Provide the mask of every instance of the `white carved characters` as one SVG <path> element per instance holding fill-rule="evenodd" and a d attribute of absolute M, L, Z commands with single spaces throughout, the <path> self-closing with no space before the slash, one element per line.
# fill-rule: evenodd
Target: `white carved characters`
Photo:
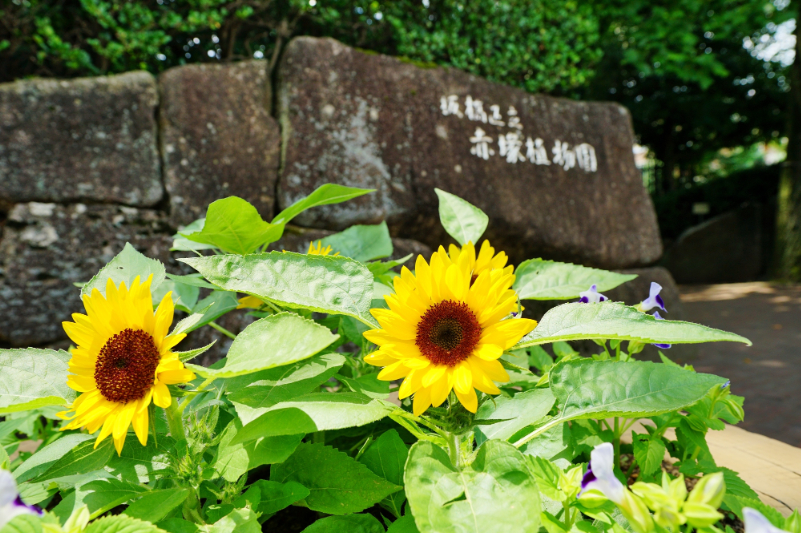
<path fill-rule="evenodd" d="M 459 95 L 447 95 L 440 98 L 440 110 L 444 116 L 452 116 L 501 128 L 517 131 L 498 132 L 498 155 L 504 158 L 507 163 L 514 164 L 526 162 L 537 165 L 556 165 L 567 171 L 576 168 L 588 173 L 597 172 L 598 164 L 595 148 L 591 144 L 583 143 L 574 146 L 557 138 L 550 151 L 550 159 L 544 140 L 538 137 L 524 136 L 522 132 L 524 128 L 517 110 L 512 104 L 507 109 L 505 119 L 500 105 L 490 105 L 486 111 L 484 102 L 469 95 L 465 96 L 463 111 Z M 485 160 L 497 154 L 493 147 L 493 138 L 481 127 L 477 127 L 469 140 L 471 144 L 470 154 Z"/>

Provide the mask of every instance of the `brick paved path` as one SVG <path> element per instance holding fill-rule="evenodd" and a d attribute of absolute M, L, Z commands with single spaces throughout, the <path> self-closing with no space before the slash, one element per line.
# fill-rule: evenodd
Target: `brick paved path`
<path fill-rule="evenodd" d="M 745 396 L 745 422 L 738 426 L 801 448 L 801 285 L 787 286 L 756 282 L 705 286 L 682 286 L 680 290 L 687 320 L 735 332 L 748 338 L 754 343 L 751 347 L 729 343 L 714 343 L 701 346 L 696 359 L 691 362 L 699 372 L 709 372 L 732 379 L 732 393 Z"/>

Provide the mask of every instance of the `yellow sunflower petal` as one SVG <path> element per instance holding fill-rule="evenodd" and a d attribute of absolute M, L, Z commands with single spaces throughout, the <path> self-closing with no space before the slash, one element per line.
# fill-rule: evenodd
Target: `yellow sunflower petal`
<path fill-rule="evenodd" d="M 386 367 L 378 374 L 377 379 L 385 381 L 392 381 L 407 376 L 411 369 L 402 364 L 401 360 Z"/>
<path fill-rule="evenodd" d="M 398 396 L 401 400 L 408 397 L 412 394 L 416 393 L 422 386 L 422 372 L 417 370 L 412 370 L 406 377 L 402 383 L 398 391 Z"/>
<path fill-rule="evenodd" d="M 457 393 L 467 394 L 473 389 L 472 384 L 472 373 L 469 364 L 465 362 L 462 362 L 454 368 L 454 389 Z"/>
<path fill-rule="evenodd" d="M 151 332 L 157 347 L 160 349 L 162 348 L 162 343 L 166 337 L 170 326 L 172 322 L 174 313 L 174 304 L 172 300 L 171 292 L 167 292 L 161 301 L 156 311 L 154 331 Z"/>
<path fill-rule="evenodd" d="M 122 406 L 116 406 L 114 410 L 106 416 L 101 430 L 96 440 L 95 448 L 107 437 L 112 434 L 116 421 L 116 411 Z"/>
<path fill-rule="evenodd" d="M 455 389 L 456 395 L 460 403 L 469 411 L 476 414 L 478 402 L 476 393 L 474 388 L 470 387 L 468 391 L 464 393 L 460 392 L 458 389 Z"/>
<path fill-rule="evenodd" d="M 377 346 L 381 346 L 387 344 L 392 344 L 396 343 L 399 339 L 391 332 L 386 331 L 381 329 L 374 329 L 363 332 L 364 337 L 369 341 Z"/>
<path fill-rule="evenodd" d="M 391 364 L 397 361 L 397 359 L 389 355 L 385 352 L 381 350 L 378 350 L 364 357 L 364 361 L 372 365 L 377 366 L 386 366 Z"/>
<path fill-rule="evenodd" d="M 148 435 L 148 408 L 143 409 L 138 409 L 133 418 L 132 423 L 134 431 L 142 446 L 146 446 Z"/>
<path fill-rule="evenodd" d="M 432 386 L 433 384 L 444 376 L 447 370 L 447 367 L 443 365 L 431 365 L 428 371 L 423 377 L 422 383 L 424 387 L 428 388 Z"/>
<path fill-rule="evenodd" d="M 158 406 L 166 409 L 171 405 L 172 399 L 168 389 L 166 385 L 160 381 L 158 381 L 154 387 L 153 392 L 153 403 Z"/>
<path fill-rule="evenodd" d="M 414 394 L 413 407 L 413 412 L 415 416 L 419 416 L 423 414 L 431 405 L 431 394 L 429 389 L 425 388 L 421 388 Z"/>
<path fill-rule="evenodd" d="M 473 354 L 478 357 L 484 360 L 496 360 L 500 358 L 503 353 L 503 349 L 499 346 L 495 344 L 480 343 L 474 351 Z"/>
<path fill-rule="evenodd" d="M 97 389 L 94 378 L 90 376 L 76 375 L 69 375 L 67 379 L 67 385 L 74 390 L 81 392 L 89 392 Z"/>
<path fill-rule="evenodd" d="M 443 376 L 432 384 L 430 388 L 431 394 L 431 402 L 433 406 L 437 407 L 445 401 L 453 387 L 454 381 L 454 374 L 453 369 L 447 368 Z"/>
<path fill-rule="evenodd" d="M 168 385 L 190 382 L 196 378 L 195 374 L 191 371 L 184 368 L 179 370 L 169 370 L 158 374 L 158 380 Z"/>

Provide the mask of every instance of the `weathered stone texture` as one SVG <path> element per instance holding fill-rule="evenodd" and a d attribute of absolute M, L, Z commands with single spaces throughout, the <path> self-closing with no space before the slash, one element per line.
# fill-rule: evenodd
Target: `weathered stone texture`
<path fill-rule="evenodd" d="M 0 243 L 0 341 L 17 347 L 52 342 L 66 337 L 60 322 L 70 319 L 71 313 L 83 311 L 79 290 L 72 283 L 88 281 L 129 242 L 145 255 L 171 264 L 169 250 L 172 240 L 165 232 L 164 216 L 157 212 L 127 207 L 77 204 L 66 206 L 42 203 L 16 204 L 9 214 Z"/>
<path fill-rule="evenodd" d="M 581 102 L 536 95 L 493 83 L 450 68 L 423 69 L 390 57 L 363 53 L 332 40 L 301 37 L 292 41 L 285 52 L 280 72 L 279 109 L 283 140 L 282 174 L 279 185 L 279 205 L 286 206 L 326 182 L 377 189 L 376 193 L 341 204 L 318 208 L 297 217 L 301 225 L 341 229 L 355 223 L 374 223 L 386 218 L 396 235 L 413 238 L 434 247 L 447 239 L 439 224 L 434 186 L 461 196 L 486 211 L 491 221 L 486 235 L 515 261 L 540 256 L 609 268 L 624 268 L 656 262 L 662 251 L 654 210 L 632 158 L 633 135 L 629 113 L 618 104 Z M 573 147 L 585 144 L 580 166 L 571 151 L 566 166 L 553 158 L 557 140 Z M 477 112 L 468 118 L 465 108 L 466 97 L 481 101 L 486 118 Z M 490 138 L 485 160 L 476 142 L 478 127 Z M 541 139 L 549 165 L 534 157 L 537 139 Z M 504 126 L 491 125 L 492 106 L 497 106 Z M 585 145 L 595 148 L 595 171 Z M 522 143 L 519 155 L 509 149 L 515 141 Z M 506 140 L 506 155 L 501 155 L 500 135 Z M 515 128 L 512 118 L 518 119 L 522 129 Z M 525 141 L 531 138 L 531 158 Z"/>
<path fill-rule="evenodd" d="M 679 283 L 687 284 L 700 283 L 731 283 L 757 280 L 763 269 L 762 205 L 749 205 L 713 218 L 703 223 L 686 230 L 668 250 L 662 263 Z"/>
<path fill-rule="evenodd" d="M 170 197 L 172 220 L 177 223 L 187 223 L 205 215 L 208 203 L 230 196 L 239 196 L 253 204 L 265 219 L 271 219 L 279 160 L 279 135 L 277 123 L 269 114 L 271 91 L 264 61 L 247 61 L 228 65 L 190 65 L 171 69 L 160 75 L 159 84 L 162 98 L 160 116 L 162 153 L 165 173 L 165 184 Z"/>
<path fill-rule="evenodd" d="M 21 81 L 0 85 L 0 199 L 9 202 L 62 202 L 75 201 L 112 202 L 138 206 L 153 206 L 163 197 L 157 149 L 155 113 L 157 93 L 154 77 L 145 72 L 133 72 L 116 76 L 80 79 L 65 81 L 42 79 Z"/>

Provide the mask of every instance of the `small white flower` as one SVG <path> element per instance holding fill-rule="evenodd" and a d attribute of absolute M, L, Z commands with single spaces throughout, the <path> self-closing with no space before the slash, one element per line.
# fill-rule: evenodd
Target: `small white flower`
<path fill-rule="evenodd" d="M 43 514 L 41 510 L 34 506 L 26 505 L 21 499 L 17 490 L 16 483 L 10 472 L 0 469 L 0 530 L 11 520 L 18 515 L 29 514 L 40 516 Z"/>
<path fill-rule="evenodd" d="M 743 514 L 745 529 L 745 533 L 786 533 L 781 529 L 776 527 L 764 516 L 758 511 L 752 508 L 746 507 L 743 510 Z"/>
<path fill-rule="evenodd" d="M 650 311 L 651 309 L 658 308 L 667 313 L 663 300 L 660 295 L 660 291 L 662 290 L 662 286 L 655 282 L 652 282 L 650 286 L 649 297 L 640 303 L 640 309 L 644 312 Z"/>
<path fill-rule="evenodd" d="M 598 293 L 596 284 L 593 284 L 588 290 L 579 293 L 580 298 L 579 302 L 584 303 L 597 303 L 602 302 L 608 300 L 608 299 L 605 295 Z"/>
<path fill-rule="evenodd" d="M 581 494 L 592 490 L 596 490 L 603 494 L 607 499 L 617 504 L 622 504 L 625 499 L 625 488 L 622 483 L 618 480 L 614 474 L 614 449 L 612 443 L 604 443 L 595 447 L 591 453 L 591 459 L 586 472 L 582 480 L 582 487 Z"/>

